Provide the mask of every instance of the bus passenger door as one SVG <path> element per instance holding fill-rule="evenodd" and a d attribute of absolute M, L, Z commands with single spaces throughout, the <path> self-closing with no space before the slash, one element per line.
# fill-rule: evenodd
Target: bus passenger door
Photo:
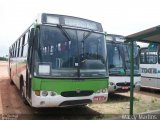
<path fill-rule="evenodd" d="M 31 98 L 31 89 L 32 89 L 31 85 L 32 87 L 31 82 L 31 78 L 30 77 L 32 73 L 33 67 L 32 61 L 33 63 L 32 59 L 33 53 L 32 55 L 33 49 L 33 41 L 34 37 L 33 39 L 34 35 L 34 28 L 32 28 L 28 39 L 29 39 L 28 42 L 28 50 L 27 61 L 28 65 L 26 75 L 27 73 L 26 82 L 26 95 L 30 100 Z"/>

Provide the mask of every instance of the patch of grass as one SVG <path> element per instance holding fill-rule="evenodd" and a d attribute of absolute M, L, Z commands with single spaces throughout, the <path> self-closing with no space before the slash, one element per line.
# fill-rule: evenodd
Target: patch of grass
<path fill-rule="evenodd" d="M 156 98 L 152 98 L 151 101 L 151 103 L 153 103 L 157 102 L 157 99 Z"/>
<path fill-rule="evenodd" d="M 105 116 L 106 118 L 109 114 L 113 116 L 115 114 L 119 115 L 122 114 L 129 114 L 130 106 L 130 98 L 129 93 L 122 93 L 120 94 L 113 94 L 109 95 L 109 98 L 107 102 L 102 104 L 98 104 L 100 105 L 100 107 L 97 105 L 92 104 L 89 106 L 93 109 L 94 109 Z M 133 110 L 134 114 L 142 113 L 145 112 L 155 110 L 160 108 L 160 98 L 152 97 L 154 96 L 149 96 L 141 94 L 136 94 L 135 92 L 134 97 L 134 103 Z"/>
<path fill-rule="evenodd" d="M 137 101 L 141 101 L 142 100 L 141 96 L 138 96 L 137 99 Z"/>

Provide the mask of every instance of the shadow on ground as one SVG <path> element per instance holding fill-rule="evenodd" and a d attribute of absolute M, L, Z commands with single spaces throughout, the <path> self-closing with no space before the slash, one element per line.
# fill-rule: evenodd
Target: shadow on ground
<path fill-rule="evenodd" d="M 108 99 L 107 103 L 108 101 L 108 103 L 110 102 L 114 103 L 112 102 L 129 102 L 130 101 L 130 97 L 128 96 L 127 96 L 120 94 L 111 94 L 113 93 L 109 94 Z M 134 97 L 134 101 L 137 101 L 138 99 Z"/>
<path fill-rule="evenodd" d="M 82 119 L 85 120 L 102 119 L 103 119 L 103 115 L 93 110 L 86 106 L 82 107 L 83 106 L 79 107 L 74 107 L 58 108 L 43 108 L 39 109 L 31 108 L 35 111 L 34 112 L 33 114 L 18 115 L 18 118 L 21 120 L 21 119 L 24 120 L 53 120 L 82 120 Z"/>
<path fill-rule="evenodd" d="M 68 107 L 54 108 L 38 108 L 40 109 L 33 108 L 28 105 L 25 105 L 22 100 L 20 96 L 19 92 L 15 85 L 10 85 L 9 82 L 11 82 L 7 79 L 5 80 L 0 81 L 0 90 L 2 98 L 2 102 L 3 114 L 2 118 L 4 119 L 8 119 L 25 120 L 69 120 L 82 120 L 99 119 L 103 118 L 103 114 L 99 113 L 100 112 L 95 111 L 87 106 Z"/>
<path fill-rule="evenodd" d="M 160 95 L 160 90 L 153 89 L 145 88 L 141 88 L 142 93 L 143 92 L 146 92 L 151 93 L 156 95 Z"/>

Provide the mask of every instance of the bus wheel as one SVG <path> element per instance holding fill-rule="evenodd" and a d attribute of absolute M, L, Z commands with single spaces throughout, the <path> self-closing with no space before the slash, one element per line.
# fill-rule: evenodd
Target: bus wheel
<path fill-rule="evenodd" d="M 23 80 L 21 80 L 20 83 L 20 94 L 22 99 L 24 103 L 24 104 L 28 105 L 28 103 L 25 97 L 24 89 L 25 89 Z"/>
<path fill-rule="evenodd" d="M 12 79 L 10 79 L 10 85 L 14 85 L 14 83 Z"/>

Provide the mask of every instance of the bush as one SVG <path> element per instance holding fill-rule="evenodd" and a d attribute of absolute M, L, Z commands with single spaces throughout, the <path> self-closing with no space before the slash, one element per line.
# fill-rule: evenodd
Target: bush
<path fill-rule="evenodd" d="M 7 58 L 3 57 L 0 57 L 0 61 L 7 61 Z"/>

